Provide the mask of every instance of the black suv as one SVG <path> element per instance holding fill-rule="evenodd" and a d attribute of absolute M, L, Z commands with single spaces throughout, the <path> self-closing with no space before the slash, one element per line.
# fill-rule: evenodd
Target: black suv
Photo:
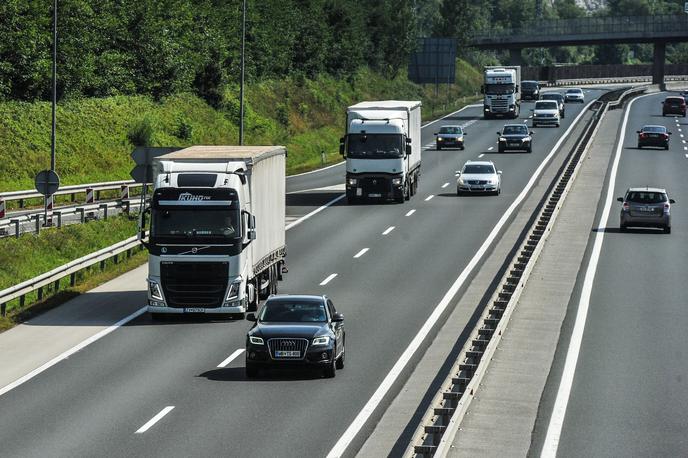
<path fill-rule="evenodd" d="M 663 107 L 662 111 L 662 115 L 665 116 L 668 114 L 683 115 L 681 116 L 686 117 L 686 102 L 684 98 L 680 96 L 671 96 L 666 98 L 662 103 Z"/>
<path fill-rule="evenodd" d="M 534 100 L 534 101 L 539 99 L 540 89 L 539 82 L 537 81 L 526 80 L 521 82 L 521 99 L 524 100 Z"/>

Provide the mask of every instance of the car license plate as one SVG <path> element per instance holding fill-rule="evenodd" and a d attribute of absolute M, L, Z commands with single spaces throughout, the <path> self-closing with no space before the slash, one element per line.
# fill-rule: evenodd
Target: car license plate
<path fill-rule="evenodd" d="M 367 197 L 381 197 L 381 194 L 379 193 L 372 193 L 367 195 L 369 196 Z"/>
<path fill-rule="evenodd" d="M 360 197 L 361 195 L 362 197 L 363 191 L 362 193 L 363 189 L 361 188 L 356 188 L 356 196 Z"/>
<path fill-rule="evenodd" d="M 508 146 L 514 147 L 521 146 L 519 145 L 521 144 L 517 143 L 511 142 L 513 143 L 508 143 Z"/>
<path fill-rule="evenodd" d="M 276 351 L 275 354 L 276 357 L 300 357 L 300 351 Z"/>
<path fill-rule="evenodd" d="M 186 308 L 184 309 L 185 313 L 203 313 L 205 312 L 205 308 Z"/>
<path fill-rule="evenodd" d="M 659 136 L 658 134 L 649 134 L 649 137 L 651 137 L 655 138 Z"/>

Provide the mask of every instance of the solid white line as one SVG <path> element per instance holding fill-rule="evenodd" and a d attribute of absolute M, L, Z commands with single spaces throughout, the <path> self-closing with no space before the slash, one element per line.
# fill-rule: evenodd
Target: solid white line
<path fill-rule="evenodd" d="M 450 183 L 446 182 L 448 183 L 444 183 L 441 187 L 443 189 L 449 186 Z"/>
<path fill-rule="evenodd" d="M 685 157 L 688 158 L 688 154 L 685 154 Z M 685 148 L 683 149 L 688 149 L 688 148 L 683 147 Z"/>
<path fill-rule="evenodd" d="M 606 196 L 603 212 L 600 217 L 592 251 L 588 264 L 579 301 L 577 314 L 568 349 L 560 384 L 541 453 L 541 458 L 556 457 L 563 424 L 569 399 L 582 340 L 589 307 L 592 288 L 604 238 L 605 229 L 614 199 L 614 192 L 617 173 L 621 154 L 624 143 L 627 124 L 632 105 L 636 100 L 653 94 L 649 94 L 632 99 L 628 104 L 621 128 L 621 136 L 618 141 Z"/>
<path fill-rule="evenodd" d="M 490 147 L 488 147 L 488 151 L 491 151 L 495 148 L 492 146 Z"/>
<path fill-rule="evenodd" d="M 172 406 L 167 406 L 150 420 L 140 428 L 136 432 L 136 434 L 140 434 L 144 433 L 171 411 L 176 407 Z"/>
<path fill-rule="evenodd" d="M 220 368 L 224 368 L 228 365 L 245 351 L 245 349 L 241 348 L 242 349 L 238 349 L 231 354 L 230 356 L 220 363 L 217 367 Z"/>
<path fill-rule="evenodd" d="M 328 458 L 334 458 L 342 456 L 391 388 L 441 316 L 451 301 L 497 237 L 503 227 L 508 221 L 512 214 L 526 197 L 548 163 L 576 125 L 578 120 L 583 116 L 593 102 L 590 102 L 578 115 L 535 171 L 522 191 L 504 213 L 473 257 L 437 305 L 419 331 L 396 362 L 375 392 L 327 455 Z"/>
<path fill-rule="evenodd" d="M 480 158 L 484 157 L 485 153 L 482 153 L 477 157 Z"/>
<path fill-rule="evenodd" d="M 682 143 L 686 144 L 686 140 L 682 140 Z"/>
<path fill-rule="evenodd" d="M 345 194 L 341 194 L 341 195 L 333 199 L 317 209 L 311 212 L 286 226 L 284 230 L 288 230 L 298 225 L 311 217 L 327 208 L 345 197 Z"/>
<path fill-rule="evenodd" d="M 464 107 L 443 117 L 436 120 L 430 122 L 422 126 L 422 128 L 424 128 L 436 123 L 442 121 L 446 118 L 458 113 L 468 108 L 481 107 L 484 105 L 480 104 L 470 104 L 472 105 L 467 105 Z"/>
<path fill-rule="evenodd" d="M 359 258 L 364 255 L 368 250 L 369 252 L 369 248 L 362 248 L 355 256 L 354 254 L 354 258 Z"/>
<path fill-rule="evenodd" d="M 114 324 L 83 341 L 77 345 L 66 351 L 25 375 L 0 389 L 0 396 L 19 386 L 53 366 L 63 360 L 67 358 L 94 342 L 104 337 L 147 311 L 145 306 Z"/>
<path fill-rule="evenodd" d="M 345 161 L 342 161 L 335 164 L 330 165 L 325 167 L 310 171 L 292 175 L 287 175 L 286 178 L 289 178 L 302 176 L 311 174 L 325 170 L 345 164 Z"/>
<path fill-rule="evenodd" d="M 427 201 L 431 200 L 434 196 L 435 195 L 430 195 L 424 200 Z"/>
<path fill-rule="evenodd" d="M 682 134 L 679 135 L 681 136 L 679 137 L 684 138 L 684 135 Z"/>
<path fill-rule="evenodd" d="M 381 234 L 383 235 L 387 235 L 395 229 L 395 226 L 390 226 Z"/>
<path fill-rule="evenodd" d="M 405 216 L 410 216 L 416 212 L 416 211 L 417 210 L 413 209 L 411 210 L 408 212 L 407 212 Z"/>
<path fill-rule="evenodd" d="M 324 286 L 328 284 L 331 280 L 335 278 L 339 274 L 334 273 L 330 275 L 327 278 L 320 283 L 320 286 Z"/>

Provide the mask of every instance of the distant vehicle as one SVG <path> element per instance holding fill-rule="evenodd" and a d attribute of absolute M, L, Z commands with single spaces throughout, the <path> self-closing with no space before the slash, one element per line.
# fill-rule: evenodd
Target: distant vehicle
<path fill-rule="evenodd" d="M 344 316 L 337 312 L 331 300 L 326 296 L 302 295 L 275 295 L 269 297 L 260 310 L 258 315 L 248 314 L 246 319 L 256 322 L 247 334 L 246 345 L 246 361 L 245 366 L 246 376 L 250 378 L 256 377 L 261 368 L 293 366 L 301 366 L 321 368 L 327 378 L 335 377 L 336 369 L 344 369 L 345 343 Z"/>
<path fill-rule="evenodd" d="M 686 118 L 686 101 L 683 97 L 679 96 L 668 96 L 662 103 L 663 107 L 662 111 L 662 115 L 665 116 L 668 114 L 672 114 L 681 115 Z"/>
<path fill-rule="evenodd" d="M 686 102 L 687 104 L 688 102 L 688 90 L 684 91 L 682 91 L 681 95 L 684 99 Z"/>
<path fill-rule="evenodd" d="M 462 150 L 465 149 L 464 142 L 464 136 L 466 133 L 461 126 L 453 126 L 442 126 L 437 134 L 435 132 L 436 140 L 436 149 L 440 150 L 444 147 L 457 147 Z"/>
<path fill-rule="evenodd" d="M 501 116 L 513 118 L 518 118 L 520 111 L 520 90 L 521 66 L 488 66 L 484 68 L 483 84 L 481 90 L 484 95 L 484 119 L 489 119 L 497 116 Z"/>
<path fill-rule="evenodd" d="M 501 179 L 502 171 L 497 171 L 492 161 L 472 161 L 468 160 L 464 165 L 457 180 L 457 195 L 460 196 L 465 193 L 491 193 L 499 196 L 501 190 Z"/>
<path fill-rule="evenodd" d="M 638 139 L 637 146 L 639 149 L 647 146 L 662 147 L 667 150 L 669 149 L 669 143 L 671 132 L 668 132 L 666 126 L 656 125 L 645 125 L 641 130 L 637 131 L 638 135 Z"/>
<path fill-rule="evenodd" d="M 564 97 L 566 103 L 571 102 L 577 102 L 584 103 L 585 99 L 584 93 L 582 89 L 578 88 L 572 88 L 566 90 Z"/>
<path fill-rule="evenodd" d="M 521 100 L 538 100 L 540 92 L 540 86 L 538 81 L 524 80 L 521 84 Z"/>
<path fill-rule="evenodd" d="M 565 105 L 564 96 L 557 92 L 548 92 L 546 93 L 541 93 L 540 100 L 556 100 L 559 105 L 560 117 L 563 118 L 565 117 Z"/>
<path fill-rule="evenodd" d="M 345 183 L 347 202 L 352 204 L 364 199 L 393 199 L 400 204 L 415 194 L 420 176 L 421 164 L 421 101 L 365 101 L 349 107 L 346 112 L 346 135 L 340 139 L 340 153 L 346 158 L 346 170 Z"/>
<path fill-rule="evenodd" d="M 671 233 L 671 218 L 670 211 L 671 205 L 676 202 L 672 199 L 668 198 L 666 190 L 661 188 L 643 187 L 633 187 L 628 189 L 624 197 L 617 198 L 617 201 L 622 202 L 622 208 L 620 214 L 620 230 L 624 231 L 629 227 L 658 227 L 663 229 L 665 233 Z"/>
<path fill-rule="evenodd" d="M 526 151 L 528 154 L 532 152 L 532 133 L 525 124 L 508 124 L 503 127 L 502 132 L 496 132 L 499 137 L 498 144 L 498 149 L 499 153 L 511 150 L 515 150 Z"/>
<path fill-rule="evenodd" d="M 535 106 L 533 110 L 533 114 L 532 123 L 533 127 L 537 127 L 539 125 L 554 125 L 558 128 L 560 126 L 559 107 L 557 101 L 553 100 L 539 100 L 535 102 Z"/>

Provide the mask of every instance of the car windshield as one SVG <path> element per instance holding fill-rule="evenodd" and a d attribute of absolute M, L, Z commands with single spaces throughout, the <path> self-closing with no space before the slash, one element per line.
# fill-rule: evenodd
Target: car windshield
<path fill-rule="evenodd" d="M 514 84 L 509 83 L 507 84 L 489 84 L 485 85 L 485 94 L 498 95 L 509 94 L 514 93 Z"/>
<path fill-rule="evenodd" d="M 522 84 L 522 88 L 525 90 L 533 90 L 537 89 L 539 83 L 527 81 L 523 81 Z"/>
<path fill-rule="evenodd" d="M 569 89 L 565 92 L 568 94 L 581 94 L 582 92 L 582 90 L 580 89 Z"/>
<path fill-rule="evenodd" d="M 439 133 L 442 134 L 460 134 L 463 132 L 462 131 L 460 127 L 445 126 L 440 128 Z"/>
<path fill-rule="evenodd" d="M 557 110 L 558 106 L 556 101 L 537 101 L 535 105 L 535 109 L 538 110 Z"/>
<path fill-rule="evenodd" d="M 667 202 L 667 198 L 666 194 L 660 192 L 632 191 L 627 194 L 626 200 L 634 203 L 653 204 L 662 203 Z"/>
<path fill-rule="evenodd" d="M 516 125 L 512 125 L 508 126 L 504 126 L 502 133 L 504 135 L 513 135 L 518 134 L 527 135 L 528 131 L 526 126 Z"/>
<path fill-rule="evenodd" d="M 189 206 L 187 207 L 154 208 L 152 212 L 152 224 L 151 229 L 153 238 L 196 238 L 229 239 L 240 237 L 239 210 L 233 209 L 226 209 L 196 208 Z"/>
<path fill-rule="evenodd" d="M 493 165 L 487 164 L 473 164 L 469 165 L 465 165 L 463 171 L 464 174 L 494 174 L 495 172 Z"/>
<path fill-rule="evenodd" d="M 560 101 L 563 97 L 559 94 L 554 93 L 551 93 L 547 94 L 543 94 L 541 95 L 541 99 L 546 100 L 553 100 Z"/>
<path fill-rule="evenodd" d="M 268 301 L 262 309 L 259 319 L 262 322 L 327 322 L 327 317 L 325 309 L 325 304 L 321 301 L 291 301 L 279 300 L 277 301 Z"/>
<path fill-rule="evenodd" d="M 657 133 L 662 133 L 666 132 L 666 128 L 662 126 L 646 126 L 642 128 L 642 132 Z"/>
<path fill-rule="evenodd" d="M 350 134 L 348 140 L 348 148 L 347 155 L 349 158 L 370 159 L 377 159 L 398 158 L 403 157 L 403 153 L 402 136 L 398 134 Z"/>

